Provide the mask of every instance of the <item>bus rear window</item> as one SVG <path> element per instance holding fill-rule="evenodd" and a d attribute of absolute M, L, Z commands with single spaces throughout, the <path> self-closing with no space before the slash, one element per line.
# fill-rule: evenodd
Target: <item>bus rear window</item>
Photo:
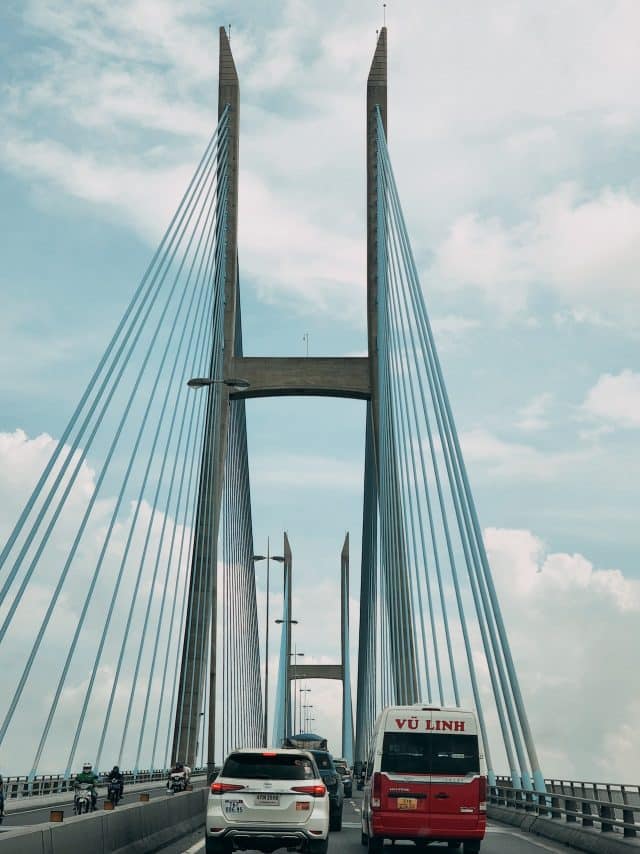
<path fill-rule="evenodd" d="M 424 733 L 388 732 L 384 734 L 381 770 L 392 773 L 416 774 L 461 775 L 479 772 L 478 740 L 476 735 L 452 733 Z"/>

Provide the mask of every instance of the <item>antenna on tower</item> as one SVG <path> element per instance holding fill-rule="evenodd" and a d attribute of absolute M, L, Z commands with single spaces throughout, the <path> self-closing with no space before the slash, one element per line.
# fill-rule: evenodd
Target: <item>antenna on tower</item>
<path fill-rule="evenodd" d="M 229 24 L 228 27 L 228 32 L 229 44 L 231 41 L 231 24 Z"/>
<path fill-rule="evenodd" d="M 386 26 L 386 6 L 387 6 L 386 2 L 384 3 L 383 4 L 383 25 Z"/>

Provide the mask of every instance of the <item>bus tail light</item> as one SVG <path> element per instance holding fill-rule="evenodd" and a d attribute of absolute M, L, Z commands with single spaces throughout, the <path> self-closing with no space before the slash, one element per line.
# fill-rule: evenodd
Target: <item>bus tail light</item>
<path fill-rule="evenodd" d="M 486 812 L 487 806 L 486 802 L 487 796 L 487 777 L 481 776 L 479 780 L 479 812 Z"/>
<path fill-rule="evenodd" d="M 378 772 L 374 772 L 372 778 L 371 808 L 374 809 L 379 809 L 381 805 L 381 781 L 382 775 Z"/>

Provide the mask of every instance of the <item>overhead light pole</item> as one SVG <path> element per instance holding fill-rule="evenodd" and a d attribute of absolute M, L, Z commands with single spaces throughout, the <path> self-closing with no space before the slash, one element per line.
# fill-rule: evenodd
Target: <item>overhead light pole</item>
<path fill-rule="evenodd" d="M 306 705 L 301 706 L 303 707 L 301 708 L 305 710 L 304 719 L 304 723 L 305 731 L 308 724 L 309 716 L 309 709 L 313 709 L 315 707 L 311 704 Z M 302 727 L 302 723 L 301 721 L 301 725 Z"/>
<path fill-rule="evenodd" d="M 288 671 L 285 675 L 285 683 L 287 691 L 285 697 L 285 738 L 287 734 L 286 730 L 291 723 L 290 719 L 290 696 Z M 276 624 L 287 624 L 287 631 L 289 631 L 291 626 L 298 624 L 298 621 L 294 619 L 275 619 Z M 286 646 L 290 649 L 290 637 L 288 637 Z M 286 662 L 287 666 L 287 671 L 291 659 L 288 657 Z M 296 721 L 294 712 L 293 726 L 295 727 Z M 295 703 L 295 692 L 294 694 L 294 705 Z"/>
<path fill-rule="evenodd" d="M 293 714 L 294 730 L 297 725 L 297 678 L 294 671 L 294 705 Z M 290 654 L 293 659 L 294 657 L 294 668 L 297 663 L 296 658 L 299 657 L 304 657 L 304 653 L 300 652 L 297 652 L 297 646 L 294 646 L 294 652 Z"/>
<path fill-rule="evenodd" d="M 284 556 L 270 555 L 270 543 L 268 537 L 267 542 L 267 555 L 253 555 L 253 561 L 256 562 L 266 560 L 267 567 L 266 576 L 266 604 L 265 627 L 265 665 L 264 688 L 263 732 L 263 746 L 268 748 L 268 701 L 269 695 L 268 691 L 269 673 L 269 610 L 270 586 L 270 561 L 284 562 Z"/>
<path fill-rule="evenodd" d="M 305 693 L 310 693 L 312 689 L 306 688 L 302 688 L 302 686 L 299 690 L 300 696 L 299 705 L 300 703 L 300 726 L 302 730 L 302 699 L 303 701 L 302 694 Z"/>

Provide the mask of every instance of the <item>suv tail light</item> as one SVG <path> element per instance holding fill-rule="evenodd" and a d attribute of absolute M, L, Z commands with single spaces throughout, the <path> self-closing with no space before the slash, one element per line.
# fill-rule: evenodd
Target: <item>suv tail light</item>
<path fill-rule="evenodd" d="M 227 783 L 223 783 L 215 781 L 211 784 L 210 789 L 212 794 L 220 794 L 228 792 L 232 792 L 242 790 L 246 788 L 246 786 L 242 785 Z"/>
<path fill-rule="evenodd" d="M 315 785 L 301 786 L 296 786 L 292 787 L 292 791 L 298 793 L 310 795 L 313 797 L 324 797 L 327 791 L 326 787 L 322 784 L 313 784 Z"/>
<path fill-rule="evenodd" d="M 479 812 L 486 812 L 487 807 L 486 803 L 487 795 L 487 777 L 481 776 L 479 780 Z"/>
<path fill-rule="evenodd" d="M 382 775 L 378 772 L 373 772 L 372 783 L 371 808 L 374 809 L 380 808 L 381 802 L 381 779 Z"/>

